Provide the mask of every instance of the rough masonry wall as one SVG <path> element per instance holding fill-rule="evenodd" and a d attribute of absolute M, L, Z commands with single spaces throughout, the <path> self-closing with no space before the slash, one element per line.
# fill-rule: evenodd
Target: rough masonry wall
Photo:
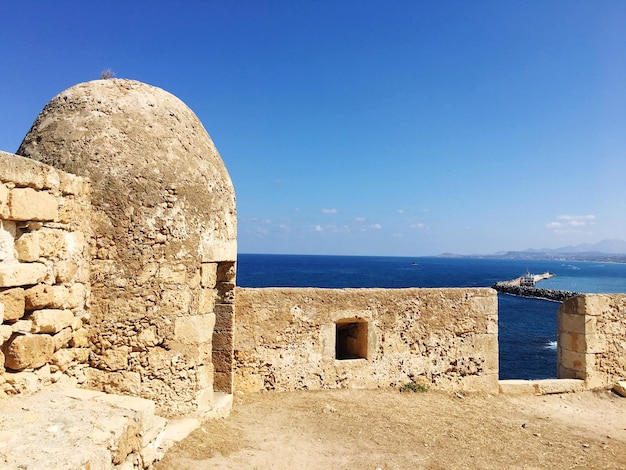
<path fill-rule="evenodd" d="M 237 322 L 235 329 L 235 389 L 247 391 L 377 387 L 397 386 L 412 381 L 438 389 L 497 392 L 498 362 L 497 293 L 489 289 L 348 289 L 236 288 Z M 344 353 L 349 351 L 345 360 L 337 360 L 335 355 Z M 341 340 L 338 348 L 336 342 L 338 335 Z"/>
<path fill-rule="evenodd" d="M 89 293 L 89 236 L 90 188 L 86 179 L 65 173 L 35 161 L 0 151 L 0 395 L 36 390 L 43 384 L 69 377 L 82 384 L 86 378 L 84 372 L 89 357 L 86 303 Z"/>
<path fill-rule="evenodd" d="M 586 380 L 588 388 L 612 388 L 619 380 L 626 380 L 626 294 L 584 294 L 571 299 L 563 303 L 558 312 L 558 338 L 557 361 L 559 378 L 576 378 Z"/>
<path fill-rule="evenodd" d="M 212 409 L 214 389 L 231 392 L 232 385 L 232 334 L 228 334 L 228 321 L 232 321 L 236 254 L 236 215 L 234 190 L 229 175 L 210 137 L 194 113 L 179 99 L 164 90 L 132 80 L 110 79 L 78 84 L 54 97 L 41 112 L 18 150 L 19 154 L 89 178 L 92 183 L 92 224 L 94 243 L 92 248 L 90 322 L 92 327 L 89 386 L 106 392 L 133 395 L 154 400 L 160 413 L 170 416 Z"/>

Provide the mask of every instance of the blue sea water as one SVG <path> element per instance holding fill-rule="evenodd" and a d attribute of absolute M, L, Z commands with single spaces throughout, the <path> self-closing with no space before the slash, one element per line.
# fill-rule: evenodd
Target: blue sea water
<path fill-rule="evenodd" d="M 626 264 L 613 263 L 486 259 L 481 258 L 397 257 L 329 256 L 295 255 L 238 254 L 237 282 L 238 286 L 249 287 L 392 288 L 423 287 L 489 287 L 498 281 L 516 278 L 528 270 L 533 273 L 552 272 L 556 277 L 539 282 L 540 287 L 590 293 L 626 293 Z M 536 379 L 556 377 L 556 315 L 560 303 L 543 300 L 522 298 L 499 293 L 499 346 L 501 379 Z"/>

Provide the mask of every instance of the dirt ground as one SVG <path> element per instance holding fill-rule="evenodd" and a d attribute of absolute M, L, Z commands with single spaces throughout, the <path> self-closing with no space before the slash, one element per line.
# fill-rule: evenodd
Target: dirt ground
<path fill-rule="evenodd" d="M 472 395 L 451 395 L 433 391 L 400 393 L 396 390 L 334 390 L 330 391 L 247 394 L 237 395 L 229 418 L 208 421 L 169 451 L 155 469 L 408 469 L 446 469 L 479 468 L 551 469 L 555 468 L 626 469 L 626 399 L 609 392 L 589 392 L 570 394 L 519 397 Z"/>

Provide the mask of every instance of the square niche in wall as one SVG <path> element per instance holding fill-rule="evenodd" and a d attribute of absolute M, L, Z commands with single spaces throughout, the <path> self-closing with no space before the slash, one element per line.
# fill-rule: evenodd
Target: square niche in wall
<path fill-rule="evenodd" d="M 335 360 L 363 359 L 367 359 L 368 347 L 368 322 L 363 320 L 351 319 L 344 319 L 336 322 Z"/>

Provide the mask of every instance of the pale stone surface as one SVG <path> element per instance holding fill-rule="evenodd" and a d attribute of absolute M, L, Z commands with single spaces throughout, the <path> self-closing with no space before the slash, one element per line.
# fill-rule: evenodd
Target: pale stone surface
<path fill-rule="evenodd" d="M 21 236 L 15 243 L 15 250 L 17 258 L 20 262 L 31 262 L 36 261 L 41 257 L 41 252 L 38 238 L 31 233 L 29 233 Z"/>
<path fill-rule="evenodd" d="M 11 260 L 15 259 L 15 249 L 14 249 L 16 233 L 16 225 L 14 221 L 4 220 L 0 219 L 0 262 L 7 260 Z"/>
<path fill-rule="evenodd" d="M 77 272 L 79 268 L 78 264 L 75 260 L 69 259 L 67 260 L 62 260 L 56 263 L 54 267 L 55 275 L 55 279 L 57 283 L 64 283 L 72 281 Z"/>
<path fill-rule="evenodd" d="M 45 279 L 48 272 L 46 266 L 41 263 L 25 263 L 12 262 L 8 263 L 0 263 L 0 287 L 10 287 L 37 284 Z"/>
<path fill-rule="evenodd" d="M 149 468 L 152 463 L 161 458 L 168 447 L 181 438 L 173 431 L 167 432 L 168 421 L 154 415 L 154 403 L 138 398 L 107 395 L 103 393 L 77 389 L 69 389 L 56 386 L 24 398 L 8 398 L 0 401 L 0 434 L 2 441 L 0 448 L 0 460 L 6 468 L 45 468 L 102 470 L 130 468 Z"/>
<path fill-rule="evenodd" d="M 217 271 L 218 263 L 202 263 L 201 268 L 201 283 L 202 287 L 210 288 L 212 289 L 216 286 L 217 280 Z"/>
<path fill-rule="evenodd" d="M 623 397 L 626 397 L 626 381 L 618 381 L 613 388 L 614 392 Z"/>
<path fill-rule="evenodd" d="M 56 219 L 58 214 L 58 201 L 56 197 L 46 192 L 36 191 L 31 188 L 15 188 L 11 190 L 9 198 L 10 218 L 14 220 L 29 220 L 52 221 Z"/>
<path fill-rule="evenodd" d="M 579 379 L 546 379 L 542 380 L 536 380 L 535 382 L 538 394 L 544 395 L 548 394 L 569 393 L 579 392 L 586 389 L 586 385 L 584 381 Z"/>
<path fill-rule="evenodd" d="M 25 301 L 25 308 L 28 310 L 42 309 L 47 308 L 58 309 L 67 306 L 69 294 L 67 287 L 60 285 L 50 286 L 52 285 L 39 284 L 25 291 L 24 295 Z"/>
<path fill-rule="evenodd" d="M 145 371 L 151 348 L 159 348 L 159 343 L 172 335 L 190 338 L 179 318 L 214 313 L 211 294 L 201 292 L 203 262 L 228 263 L 222 270 L 224 279 L 216 279 L 210 287 L 214 288 L 218 281 L 232 283 L 223 287 L 222 298 L 232 298 L 236 253 L 236 216 L 234 192 L 230 178 L 212 141 L 193 112 L 177 98 L 162 90 L 136 81 L 112 79 L 79 84 L 54 97 L 39 115 L 17 153 L 50 164 L 56 168 L 90 178 L 94 212 L 88 215 L 93 234 L 89 311 L 91 324 L 97 327 L 93 336 L 93 365 L 109 370 L 123 366 L 143 375 L 145 383 L 141 392 L 174 412 L 193 408 L 196 393 L 193 368 L 201 354 L 194 350 L 180 350 L 184 360 L 178 360 L 161 369 Z M 56 282 L 76 282 L 85 271 L 72 264 L 75 243 L 65 234 L 59 262 L 55 261 L 53 274 Z M 60 203 L 59 221 L 76 220 L 72 213 L 80 208 L 70 197 Z M 133 360 L 117 360 L 119 354 L 106 351 L 133 349 Z M 178 378 L 187 376 L 193 379 L 186 382 L 187 391 L 178 386 Z M 193 333 L 198 338 L 212 335 L 201 329 Z M 51 241 L 40 241 L 39 246 L 51 246 Z M 77 180 L 74 191 L 82 191 Z M 62 185 L 64 173 L 57 173 Z"/>
<path fill-rule="evenodd" d="M 445 390 L 469 390 L 493 393 L 498 390 L 497 315 L 497 293 L 490 289 L 238 289 L 236 293 L 237 320 L 233 333 L 235 344 L 234 356 L 235 390 L 245 390 L 284 390 L 357 387 L 385 387 L 405 383 L 411 380 L 425 380 L 429 387 Z M 341 334 L 336 324 L 348 324 L 360 321 L 363 329 L 362 341 L 367 350 L 362 359 L 336 360 L 336 340 Z M 217 331 L 213 338 L 215 351 L 220 349 L 222 339 L 231 333 Z M 483 308 L 474 310 L 478 298 Z"/>
<path fill-rule="evenodd" d="M 174 322 L 174 335 L 173 339 L 184 344 L 200 344 L 212 341 L 213 331 L 215 323 L 215 313 L 208 314 L 176 318 Z"/>
<path fill-rule="evenodd" d="M 0 293 L 0 302 L 4 307 L 4 321 L 12 322 L 21 319 L 25 313 L 25 296 L 24 289 L 20 287 L 6 290 Z"/>
<path fill-rule="evenodd" d="M 40 367 L 50 361 L 54 352 L 54 342 L 51 336 L 45 335 L 39 335 L 16 333 L 5 343 L 3 350 L 5 357 L 5 366 L 13 370 L 22 370 L 28 368 L 35 368 Z"/>
<path fill-rule="evenodd" d="M 610 387 L 618 381 L 626 378 L 626 309 L 626 294 L 584 294 L 568 300 L 562 304 L 558 312 L 558 329 L 559 341 L 557 350 L 558 378 L 583 378 L 589 388 L 603 388 Z"/>
<path fill-rule="evenodd" d="M 71 310 L 63 309 L 44 309 L 35 311 L 31 314 L 30 319 L 33 323 L 32 333 L 56 333 L 70 326 L 74 320 L 74 316 Z"/>
<path fill-rule="evenodd" d="M 0 182 L 0 219 L 8 219 L 10 214 L 8 202 L 9 196 L 9 188 L 4 184 Z"/>

